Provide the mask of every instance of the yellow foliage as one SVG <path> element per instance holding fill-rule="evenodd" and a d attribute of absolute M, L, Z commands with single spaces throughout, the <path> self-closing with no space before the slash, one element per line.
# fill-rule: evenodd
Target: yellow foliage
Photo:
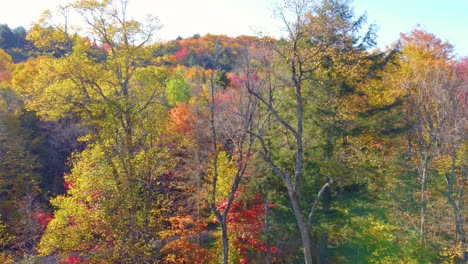
<path fill-rule="evenodd" d="M 4 247 L 9 245 L 15 237 L 10 235 L 7 230 L 7 227 L 6 227 L 1 219 L 1 214 L 0 217 L 0 248 Z M 0 261 L 0 263 L 4 263 L 2 262 Z M 0 258 L 1 260 L 1 255 Z"/>
<path fill-rule="evenodd" d="M 228 154 L 224 151 L 220 151 L 218 154 L 218 174 L 216 188 L 216 198 L 215 203 L 217 204 L 224 199 L 230 194 L 232 183 L 233 185 L 236 169 L 234 162 L 230 158 Z M 211 166 L 209 173 L 210 177 L 210 181 L 213 179 L 214 175 L 213 176 L 214 170 Z"/>
<path fill-rule="evenodd" d="M 440 253 L 440 257 L 439 258 L 441 262 L 439 263 L 444 264 L 446 264 L 459 263 L 459 262 L 462 258 L 462 251 L 461 244 L 456 245 L 458 246 L 453 246 L 444 248 L 444 250 Z"/>

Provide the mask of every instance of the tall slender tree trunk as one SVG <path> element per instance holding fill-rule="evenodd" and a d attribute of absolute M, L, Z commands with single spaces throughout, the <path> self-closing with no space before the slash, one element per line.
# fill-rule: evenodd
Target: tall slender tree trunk
<path fill-rule="evenodd" d="M 426 229 L 426 222 L 427 200 L 427 196 L 428 174 L 427 170 L 428 164 L 428 154 L 424 152 L 421 168 L 421 195 L 420 228 L 420 242 L 423 246 L 424 245 L 426 241 L 426 233 L 425 235 Z"/>
<path fill-rule="evenodd" d="M 464 220 L 462 216 L 462 210 L 461 212 L 459 205 L 458 207 L 452 197 L 448 197 L 449 203 L 454 211 L 456 224 L 456 230 L 459 236 L 460 242 L 461 243 L 462 261 L 461 263 L 466 264 L 468 260 L 467 243 L 468 242 L 464 230 Z"/>
<path fill-rule="evenodd" d="M 322 230 L 320 234 L 319 247 L 318 253 L 319 257 L 319 264 L 322 264 L 327 263 L 327 257 L 326 257 L 328 245 L 328 233 L 326 230 Z M 328 188 L 324 191 L 322 200 L 323 202 L 322 210 L 325 216 L 329 217 L 330 213 L 331 201 L 331 193 L 329 189 L 330 188 Z"/>
<path fill-rule="evenodd" d="M 265 230 L 264 230 L 266 237 L 266 263 L 268 264 L 272 264 L 271 248 L 270 235 L 270 224 L 269 220 L 270 210 L 270 202 L 269 197 L 266 197 L 265 204 L 265 220 L 264 222 L 265 226 Z"/>
<path fill-rule="evenodd" d="M 302 241 L 303 249 L 305 264 L 312 264 L 311 239 L 310 238 L 309 229 L 305 221 L 300 208 L 299 201 L 298 197 L 296 192 L 289 181 L 287 181 L 287 185 L 288 193 L 292 206 L 295 217 L 297 222 L 301 237 Z"/>
<path fill-rule="evenodd" d="M 455 218 L 456 230 L 460 240 L 462 257 L 461 264 L 467 264 L 468 258 L 467 246 L 468 242 L 464 228 L 464 218 L 462 214 L 463 211 L 464 199 L 465 183 L 468 178 L 467 174 L 465 169 L 465 175 L 461 181 L 461 185 L 458 191 L 458 204 L 454 199 L 452 195 L 454 190 L 454 185 L 456 174 L 456 169 L 457 151 L 455 148 L 452 152 L 452 160 L 451 171 L 446 174 L 447 190 L 447 196 L 448 202 L 453 210 Z"/>

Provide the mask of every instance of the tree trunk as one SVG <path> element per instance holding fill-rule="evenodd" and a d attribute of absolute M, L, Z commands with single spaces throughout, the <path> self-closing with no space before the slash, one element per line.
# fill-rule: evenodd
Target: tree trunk
<path fill-rule="evenodd" d="M 222 218 L 221 225 L 222 235 L 223 253 L 223 264 L 228 264 L 228 252 L 229 248 L 228 244 L 228 240 L 227 225 L 226 218 L 224 215 Z"/>
<path fill-rule="evenodd" d="M 322 230 L 320 235 L 319 248 L 319 264 L 322 264 L 327 263 L 326 252 L 327 254 L 328 240 L 328 233 L 326 230 Z M 331 201 L 331 193 L 328 187 L 324 192 L 322 201 L 323 201 L 322 211 L 326 217 L 329 217 L 330 213 Z"/>
<path fill-rule="evenodd" d="M 270 236 L 270 225 L 269 220 L 270 206 L 270 202 L 268 196 L 265 201 L 265 226 L 266 244 L 266 263 L 268 264 L 272 264 L 271 249 L 271 244 L 269 234 Z"/>
<path fill-rule="evenodd" d="M 464 240 L 462 242 L 462 264 L 467 264 L 468 262 L 468 252 L 466 237 L 464 237 Z"/>
<path fill-rule="evenodd" d="M 468 243 L 464 229 L 464 218 L 462 214 L 463 210 L 464 200 L 465 183 L 468 177 L 465 170 L 465 175 L 462 180 L 462 183 L 458 191 L 458 204 L 454 199 L 452 195 L 454 190 L 456 167 L 455 165 L 457 160 L 456 149 L 452 153 L 452 164 L 450 173 L 446 173 L 447 191 L 447 198 L 449 204 L 453 210 L 455 218 L 456 228 L 456 232 L 458 233 L 461 245 L 462 259 L 462 264 L 467 264 L 468 258 L 467 245 Z"/>
<path fill-rule="evenodd" d="M 461 264 L 466 264 L 468 259 L 467 244 L 466 233 L 465 235 L 464 228 L 464 223 L 462 215 L 462 213 L 459 206 L 457 206 L 454 200 L 449 195 L 448 199 L 449 203 L 451 206 L 454 212 L 456 221 L 456 229 L 460 239 L 461 244 L 462 260 Z"/>
<path fill-rule="evenodd" d="M 425 153 L 424 155 L 423 153 L 423 158 L 421 170 L 421 203 L 420 224 L 420 242 L 423 246 L 424 245 L 426 240 L 425 237 L 425 219 L 427 207 L 427 191 L 428 177 L 427 173 L 428 159 L 427 153 Z"/>
<path fill-rule="evenodd" d="M 286 181 L 287 185 L 288 193 L 293 209 L 294 214 L 298 225 L 301 236 L 302 241 L 303 249 L 305 264 L 312 264 L 312 257 L 310 237 L 309 233 L 309 229 L 303 217 L 302 212 L 300 208 L 299 201 L 296 193 L 292 187 L 290 181 Z"/>

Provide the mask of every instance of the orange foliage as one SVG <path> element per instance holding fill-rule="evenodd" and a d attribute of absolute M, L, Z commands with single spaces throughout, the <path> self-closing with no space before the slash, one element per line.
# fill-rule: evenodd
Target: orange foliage
<path fill-rule="evenodd" d="M 169 117 L 171 122 L 170 127 L 174 129 L 178 132 L 181 133 L 186 133 L 192 130 L 193 126 L 191 122 L 190 123 L 190 118 L 191 110 L 189 106 L 186 102 L 180 102 L 180 103 L 169 111 Z"/>
<path fill-rule="evenodd" d="M 426 55 L 432 59 L 445 61 L 451 58 L 453 54 L 453 46 L 449 43 L 443 41 L 433 34 L 419 29 L 415 29 L 408 34 L 400 34 L 400 36 L 403 47 L 407 48 L 410 47 L 415 48 L 420 53 L 419 56 L 423 56 Z"/>
<path fill-rule="evenodd" d="M 0 83 L 4 81 L 9 82 L 11 81 L 11 69 L 12 61 L 11 57 L 2 50 L 0 48 Z"/>
<path fill-rule="evenodd" d="M 226 50 L 232 60 L 235 61 L 235 59 L 245 47 L 252 46 L 258 39 L 257 37 L 247 36 L 239 36 L 235 38 L 230 37 L 223 35 L 216 35 L 208 34 L 198 38 L 190 38 L 178 40 L 177 43 L 179 47 L 178 51 L 173 54 L 179 64 L 185 64 L 189 56 L 193 56 L 198 59 L 202 59 L 202 58 L 214 53 L 216 47 L 221 47 Z"/>
<path fill-rule="evenodd" d="M 6 71 L 0 71 L 0 82 L 4 81 L 9 82 L 11 79 L 11 73 Z"/>
<path fill-rule="evenodd" d="M 165 244 L 160 252 L 164 255 L 162 263 L 168 264 L 199 263 L 205 263 L 212 259 L 212 256 L 209 251 L 203 248 L 198 244 L 194 242 L 201 233 L 206 230 L 207 223 L 200 221 L 195 221 L 191 216 L 187 215 L 188 216 L 179 216 L 171 217 L 167 220 L 170 224 L 170 229 L 166 230 L 162 232 L 162 240 L 168 240 L 169 242 Z"/>

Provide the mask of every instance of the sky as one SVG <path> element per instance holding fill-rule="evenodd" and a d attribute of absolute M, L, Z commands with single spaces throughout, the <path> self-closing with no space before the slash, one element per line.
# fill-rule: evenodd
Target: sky
<path fill-rule="evenodd" d="M 130 0 L 129 14 L 137 19 L 148 13 L 159 17 L 163 27 L 159 33 L 159 40 L 171 40 L 180 36 L 184 38 L 198 34 L 203 35 L 207 33 L 216 34 L 222 34 L 230 36 L 268 34 L 277 35 L 280 23 L 274 20 L 273 12 L 276 0 Z M 368 22 L 376 24 L 379 28 L 377 43 L 380 50 L 399 39 L 399 33 L 408 33 L 417 26 L 454 45 L 456 55 L 460 57 L 468 56 L 468 0 L 354 0 L 353 5 L 356 14 L 367 14 Z M 24 26 L 27 30 L 32 23 L 39 18 L 43 10 L 49 9 L 54 10 L 57 5 L 64 4 L 72 0 L 0 0 L 0 23 L 7 24 L 11 27 Z"/>

